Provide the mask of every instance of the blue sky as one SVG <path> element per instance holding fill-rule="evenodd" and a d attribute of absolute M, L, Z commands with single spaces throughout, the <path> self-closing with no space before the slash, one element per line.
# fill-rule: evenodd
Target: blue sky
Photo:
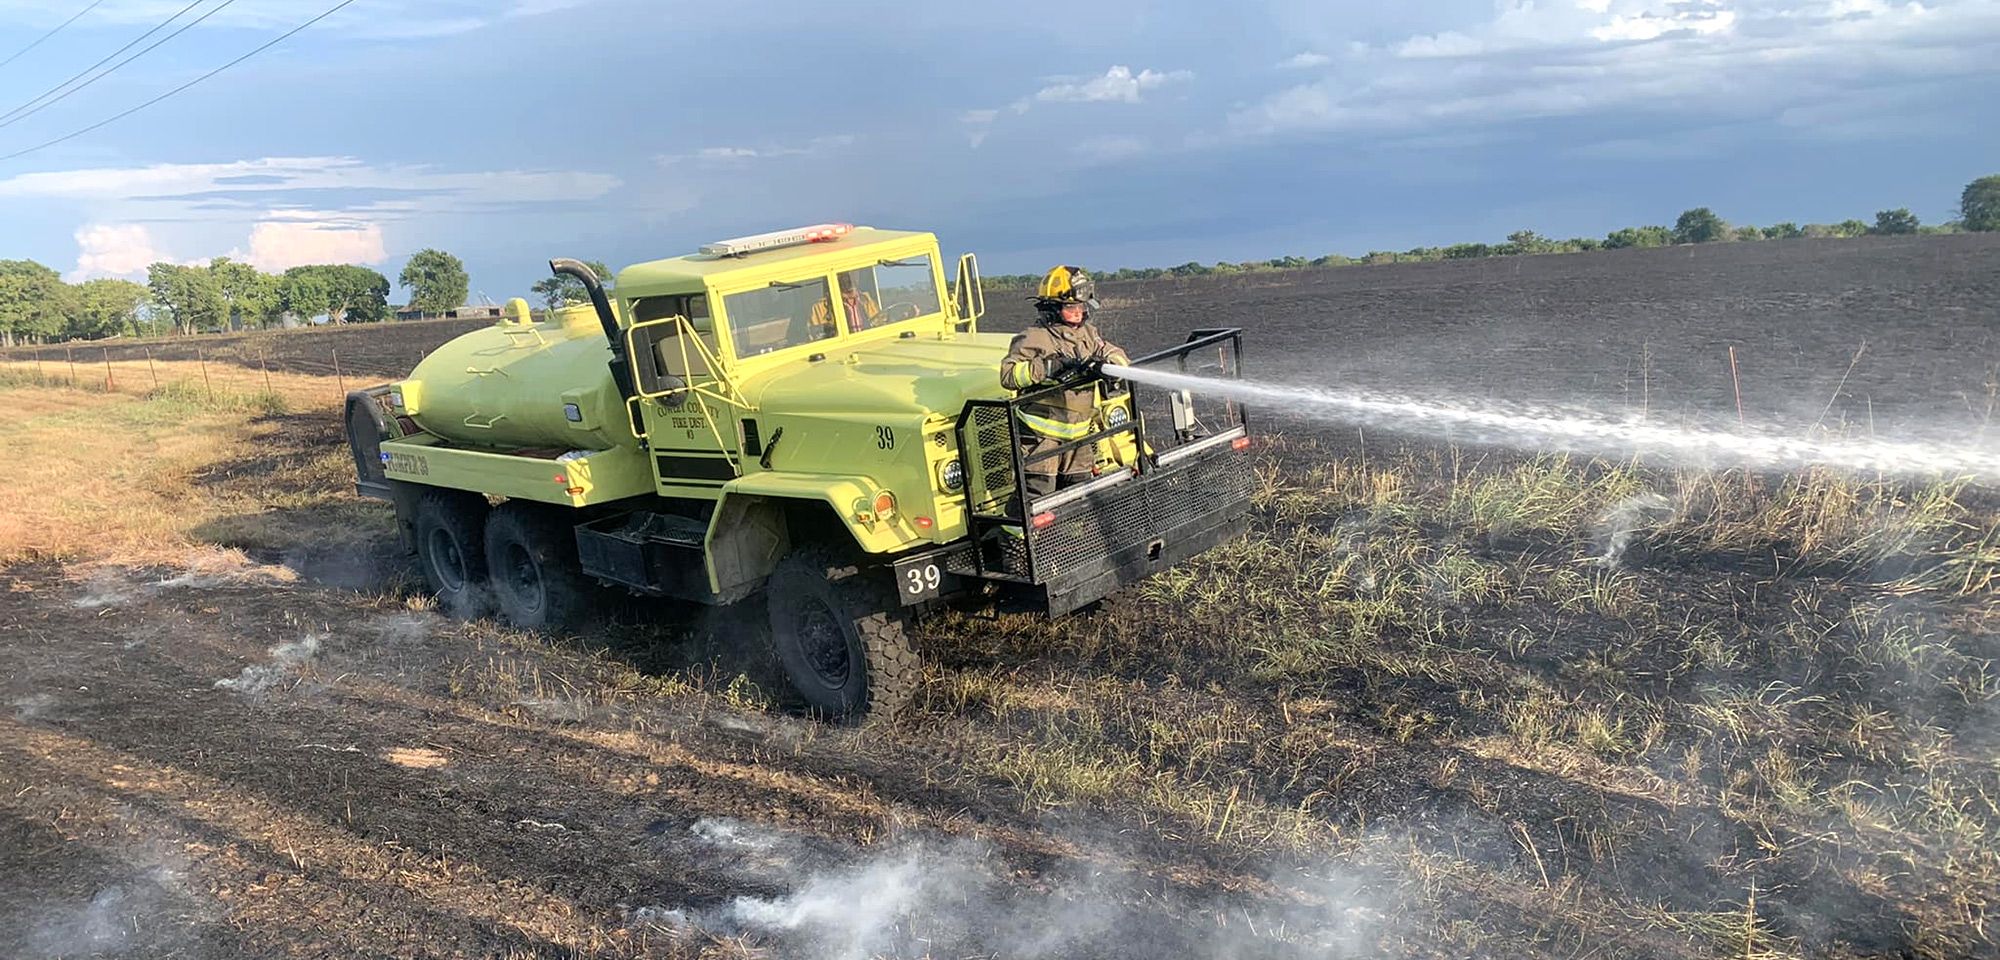
<path fill-rule="evenodd" d="M 1947 219 L 1965 182 L 2000 169 L 2000 0 L 1454 0 L 1417 4 L 1326 2 L 937 4 L 763 0 L 693 4 L 604 0 L 360 0 L 310 30 L 191 90 L 103 129 L 0 165 L 0 257 L 40 259 L 73 278 L 142 275 L 146 262 L 230 255 L 275 270 L 305 262 L 363 262 L 393 275 L 411 251 L 435 245 L 465 258 L 477 291 L 498 300 L 522 292 L 557 254 L 622 264 L 681 253 L 712 239 L 827 219 L 938 231 L 948 251 L 977 250 L 988 272 L 1030 271 L 1061 261 L 1108 267 L 1390 249 L 1502 237 L 1515 229 L 1589 237 L 1708 204 L 1733 222 L 1834 221 L 1907 205 L 1929 223 Z M 0 155 L 67 134 L 192 78 L 324 10 L 327 0 L 204 0 L 175 25 L 215 9 L 211 18 L 80 93 L 0 127 Z M 189 0 L 107 0 L 0 72 L 0 112 L 26 102 L 166 18 Z M 75 13 L 88 0 L 0 0 L 0 59 Z"/>

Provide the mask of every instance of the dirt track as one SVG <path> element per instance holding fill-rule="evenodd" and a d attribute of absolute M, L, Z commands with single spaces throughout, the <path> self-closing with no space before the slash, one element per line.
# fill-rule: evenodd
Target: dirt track
<path fill-rule="evenodd" d="M 1957 493 L 1940 502 L 1900 487 L 1656 476 L 1509 456 L 1464 475 L 1449 449 L 1346 456 L 1338 428 L 1278 451 L 1251 540 L 1061 624 L 960 614 L 925 627 L 932 672 L 912 715 L 888 727 L 834 730 L 791 715 L 762 656 L 735 651 L 748 612 L 626 611 L 578 636 L 551 640 L 440 616 L 394 550 L 323 477 L 344 459 L 331 415 L 258 420 L 270 439 L 184 478 L 186 497 L 256 501 L 246 517 L 198 524 L 188 547 L 177 560 L 75 556 L 20 559 L 0 571 L 0 954 L 11 956 L 1087 956 L 1952 957 L 1993 955 L 1985 913 L 1999 898 L 1996 641 L 1994 519 Z M 1725 346 L 1738 344 L 1748 408 L 1815 418 L 1866 338 L 1836 412 L 1873 399 L 1878 422 L 1971 416 L 2000 357 L 1999 237 L 1738 246 L 1371 268 L 1112 287 L 1107 330 L 1135 351 L 1168 343 L 1187 327 L 1244 324 L 1251 368 L 1299 380 L 1614 406 L 1627 401 L 1734 418 Z M 218 355 L 303 365 L 335 341 L 387 377 L 457 326 L 416 324 L 250 336 Z M 1602 518 L 1649 495 L 1674 498 L 1677 521 L 1624 549 Z M 288 545 L 242 531 L 313 531 Z"/>

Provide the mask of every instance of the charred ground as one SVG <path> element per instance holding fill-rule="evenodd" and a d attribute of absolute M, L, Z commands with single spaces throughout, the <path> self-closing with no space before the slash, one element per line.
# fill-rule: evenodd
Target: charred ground
<path fill-rule="evenodd" d="M 0 613 L 0 940 L 20 954 L 536 956 L 1975 956 L 1995 951 L 1985 914 L 2000 885 L 1994 612 L 2000 529 L 1990 492 L 1964 483 L 1680 470 L 1375 437 L 1271 415 L 1254 535 L 1059 624 L 970 609 L 927 624 L 929 682 L 908 717 L 853 731 L 792 717 L 762 656 L 729 654 L 750 615 L 624 610 L 583 634 L 549 639 L 442 617 L 423 598 L 375 506 L 353 501 L 323 371 L 299 367 L 297 414 L 31 387 L 6 390 L 4 453 L 64 449 L 46 477 L 9 479 L 6 496 L 40 503 L 32 525 L 10 527 Z M 1197 326 L 1246 325 L 1251 369 L 1283 379 L 1668 411 L 1692 419 L 1735 413 L 1725 348 L 1737 345 L 1752 415 L 1860 420 L 1981 427 L 1992 388 L 1996 242 L 1976 238 L 1774 244 L 1386 267 L 1112 287 L 1107 332 L 1140 350 Z M 342 338 L 380 338 L 381 377 L 457 328 L 415 325 L 271 335 L 239 352 L 250 368 Z"/>

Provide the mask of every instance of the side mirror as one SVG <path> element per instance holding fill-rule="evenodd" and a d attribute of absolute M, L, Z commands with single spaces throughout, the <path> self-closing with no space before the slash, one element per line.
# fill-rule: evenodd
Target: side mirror
<path fill-rule="evenodd" d="M 960 258 L 953 290 L 953 298 L 959 322 L 974 326 L 984 312 L 983 288 L 980 279 L 976 257 L 973 253 L 966 253 Z"/>

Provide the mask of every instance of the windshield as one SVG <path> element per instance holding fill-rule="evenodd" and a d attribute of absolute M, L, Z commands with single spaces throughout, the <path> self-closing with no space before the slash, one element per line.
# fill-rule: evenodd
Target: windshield
<path fill-rule="evenodd" d="M 931 260 L 927 254 L 899 260 L 880 262 L 870 271 L 877 286 L 882 310 L 888 323 L 937 313 L 941 308 Z"/>
<path fill-rule="evenodd" d="M 835 336 L 828 311 L 828 285 L 825 279 L 813 278 L 794 282 L 774 283 L 770 286 L 726 295 L 722 301 L 737 357 L 754 356 Z"/>

